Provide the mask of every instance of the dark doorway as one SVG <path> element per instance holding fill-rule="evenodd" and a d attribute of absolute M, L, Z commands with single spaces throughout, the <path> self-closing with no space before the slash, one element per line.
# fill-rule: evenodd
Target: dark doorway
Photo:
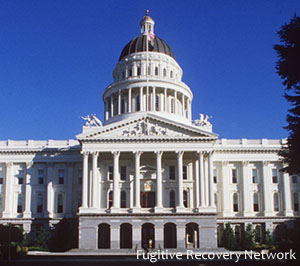
<path fill-rule="evenodd" d="M 141 196 L 140 198 L 141 202 L 140 203 L 142 208 L 154 208 L 155 206 L 155 192 L 141 192 Z"/>
<path fill-rule="evenodd" d="M 109 249 L 110 247 L 110 225 L 105 223 L 103 223 L 98 226 L 98 248 L 101 249 Z"/>
<path fill-rule="evenodd" d="M 198 224 L 194 223 L 190 223 L 186 225 L 186 247 L 189 248 L 199 248 L 199 233 Z"/>
<path fill-rule="evenodd" d="M 144 249 L 155 248 L 155 238 L 154 229 L 154 225 L 150 223 L 147 223 L 142 225 L 142 246 Z"/>
<path fill-rule="evenodd" d="M 128 223 L 122 223 L 120 227 L 120 248 L 128 248 L 128 249 L 132 248 L 132 225 Z"/>
<path fill-rule="evenodd" d="M 168 223 L 164 225 L 164 248 L 177 248 L 177 238 L 176 225 L 173 223 Z"/>

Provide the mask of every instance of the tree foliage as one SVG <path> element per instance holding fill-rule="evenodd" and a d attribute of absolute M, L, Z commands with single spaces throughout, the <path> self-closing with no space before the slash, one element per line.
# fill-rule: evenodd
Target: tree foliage
<path fill-rule="evenodd" d="M 39 231 L 37 233 L 35 243 L 36 246 L 46 250 L 48 249 L 47 242 L 47 234 L 43 226 L 41 226 Z"/>
<path fill-rule="evenodd" d="M 273 46 L 279 58 L 276 65 L 276 69 L 278 74 L 281 78 L 285 87 L 285 92 L 284 96 L 292 106 L 288 111 L 287 120 L 288 124 L 285 128 L 289 131 L 288 141 L 279 154 L 283 157 L 283 161 L 287 166 L 283 169 L 290 174 L 300 174 L 300 121 L 300 18 L 295 14 L 288 24 L 284 24 L 278 32 L 281 44 Z"/>
<path fill-rule="evenodd" d="M 247 224 L 244 234 L 243 243 L 243 248 L 246 250 L 252 250 L 255 246 L 255 242 L 254 240 L 255 234 L 252 228 L 252 224 L 248 223 L 250 224 Z"/>
<path fill-rule="evenodd" d="M 225 225 L 224 234 L 224 247 L 229 250 L 236 250 L 237 248 L 237 244 L 233 230 L 231 227 L 230 223 L 226 223 Z"/>
<path fill-rule="evenodd" d="M 22 229 L 21 229 L 17 226 L 10 225 L 12 226 L 6 225 L 0 225 L 0 245 L 9 245 L 9 239 L 11 243 L 22 242 L 23 240 L 23 234 Z"/>

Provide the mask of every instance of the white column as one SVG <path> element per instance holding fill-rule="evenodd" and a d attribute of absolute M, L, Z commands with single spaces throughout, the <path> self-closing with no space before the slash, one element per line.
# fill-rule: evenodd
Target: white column
<path fill-rule="evenodd" d="M 193 174 L 194 172 L 194 199 L 195 205 L 194 203 L 195 208 L 198 208 L 200 205 L 200 189 L 199 168 L 199 162 L 197 158 L 194 162 L 193 169 L 194 169 Z"/>
<path fill-rule="evenodd" d="M 185 104 L 185 97 L 183 93 L 182 96 L 182 115 L 184 118 L 184 112 L 185 106 L 184 102 Z"/>
<path fill-rule="evenodd" d="M 209 207 L 215 207 L 214 200 L 213 182 L 213 159 L 212 161 L 213 152 L 209 152 L 208 155 L 208 174 L 209 192 Z"/>
<path fill-rule="evenodd" d="M 94 152 L 92 156 L 92 192 L 92 206 L 93 208 L 97 208 L 98 206 L 98 188 L 99 184 L 98 173 L 98 152 Z M 101 194 L 100 197 L 101 199 Z"/>
<path fill-rule="evenodd" d="M 72 211 L 73 193 L 73 163 L 69 163 L 67 164 L 68 170 L 66 186 L 67 184 L 67 194 L 66 198 L 67 202 L 66 207 L 66 213 L 67 217 L 72 217 Z"/>
<path fill-rule="evenodd" d="M 251 207 L 251 203 L 253 200 L 253 194 L 252 196 L 249 189 L 250 185 L 249 167 L 249 162 L 247 161 L 243 161 L 242 164 L 242 179 L 243 177 L 242 184 L 242 195 L 243 209 L 242 211 L 244 216 L 248 216 L 252 214 L 250 213 L 253 213 Z"/>
<path fill-rule="evenodd" d="M 155 211 L 162 211 L 163 206 L 162 203 L 162 176 L 161 161 L 163 152 L 161 151 L 156 151 L 156 185 L 157 189 L 156 194 L 156 206 Z"/>
<path fill-rule="evenodd" d="M 132 112 L 132 95 L 131 94 L 132 90 L 130 87 L 128 90 L 128 112 Z"/>
<path fill-rule="evenodd" d="M 200 197 L 199 208 L 204 207 L 205 205 L 205 190 L 204 173 L 204 167 L 203 156 L 203 152 L 201 151 L 198 152 L 199 171 L 198 182 L 200 187 L 199 188 Z"/>
<path fill-rule="evenodd" d="M 113 103 L 114 105 L 113 100 L 113 94 L 111 94 L 110 98 L 111 112 L 110 117 L 113 117 L 114 115 L 114 107 Z"/>
<path fill-rule="evenodd" d="M 230 187 L 230 184 L 229 177 L 230 179 L 228 165 L 228 161 L 222 161 L 222 179 L 219 181 L 221 181 L 222 189 L 222 216 L 226 216 L 225 217 L 233 214 L 233 212 L 231 210 L 231 200 L 232 196 L 229 190 L 228 191 L 228 187 Z"/>
<path fill-rule="evenodd" d="M 119 173 L 119 160 L 120 152 L 112 152 L 113 156 L 113 204 L 111 210 L 112 212 L 117 211 L 119 210 L 120 206 L 120 195 L 119 182 L 120 178 Z"/>
<path fill-rule="evenodd" d="M 87 152 L 83 152 L 83 174 L 82 191 L 82 208 L 88 208 L 88 156 L 89 156 Z"/>
<path fill-rule="evenodd" d="M 177 176 L 178 190 L 178 194 L 177 211 L 182 211 L 180 210 L 184 209 L 183 200 L 183 153 L 185 152 L 181 151 L 177 151 Z"/>
<path fill-rule="evenodd" d="M 108 118 L 108 100 L 106 97 L 105 102 L 105 120 L 109 119 Z"/>
<path fill-rule="evenodd" d="M 154 86 L 152 89 L 152 111 L 155 111 L 155 102 L 156 98 L 155 100 L 156 96 L 156 89 Z"/>
<path fill-rule="evenodd" d="M 269 216 L 273 214 L 271 206 L 271 201 L 272 203 L 271 196 L 270 188 L 271 186 L 271 172 L 269 164 L 269 161 L 263 161 L 263 200 L 264 214 L 265 216 Z"/>
<path fill-rule="evenodd" d="M 147 85 L 146 92 L 146 106 L 145 111 L 149 111 L 150 110 L 149 106 L 150 108 L 149 95 L 149 88 Z"/>
<path fill-rule="evenodd" d="M 140 87 L 140 111 L 144 111 L 145 107 L 144 109 L 144 102 L 143 91 L 143 87 Z"/>
<path fill-rule="evenodd" d="M 178 110 L 177 109 L 177 92 L 178 91 L 174 90 L 174 112 L 176 115 Z"/>
<path fill-rule="evenodd" d="M 31 218 L 31 189 L 32 185 L 31 180 L 32 172 L 33 162 L 27 162 L 26 165 L 26 169 L 25 194 L 25 207 L 23 215 L 23 218 Z"/>
<path fill-rule="evenodd" d="M 208 164 L 208 158 L 207 153 L 205 158 L 204 156 L 204 182 L 205 190 L 204 188 L 205 192 L 205 206 L 209 206 L 209 175 L 208 171 L 209 173 Z"/>
<path fill-rule="evenodd" d="M 10 218 L 12 214 L 12 197 L 13 189 L 12 171 L 13 163 L 11 162 L 7 163 L 6 164 L 6 171 L 5 188 L 5 192 L 4 207 L 3 218 Z"/>
<path fill-rule="evenodd" d="M 284 211 L 284 215 L 287 216 L 291 216 L 293 215 L 293 211 L 291 205 L 291 194 L 290 181 L 290 177 L 288 173 L 283 172 L 283 193 Z"/>
<path fill-rule="evenodd" d="M 134 185 L 134 191 L 135 191 L 134 195 L 135 197 L 133 210 L 137 210 L 141 207 L 140 204 L 140 157 L 142 153 L 143 152 L 136 151 L 138 152 L 134 152 L 135 158 L 135 168 Z"/>
<path fill-rule="evenodd" d="M 167 112 L 168 111 L 167 108 L 167 89 L 165 86 L 164 91 L 164 111 Z"/>
<path fill-rule="evenodd" d="M 187 105 L 188 113 L 188 119 L 191 120 L 191 115 L 192 117 L 191 110 L 191 102 L 188 98 L 187 102 L 188 106 Z"/>
<path fill-rule="evenodd" d="M 54 164 L 52 163 L 48 163 L 47 166 L 47 212 L 46 217 L 52 217 L 52 216 L 54 209 L 53 207 L 54 203 L 53 183 L 53 172 Z"/>
<path fill-rule="evenodd" d="M 119 88 L 118 93 L 118 115 L 122 114 L 121 113 L 121 91 Z"/>

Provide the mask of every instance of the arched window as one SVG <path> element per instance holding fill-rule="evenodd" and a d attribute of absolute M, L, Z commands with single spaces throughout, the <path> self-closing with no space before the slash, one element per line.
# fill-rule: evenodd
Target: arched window
<path fill-rule="evenodd" d="M 216 208 L 218 206 L 217 193 L 214 193 L 214 201 Z"/>
<path fill-rule="evenodd" d="M 23 211 L 23 205 L 24 199 L 23 194 L 19 193 L 21 194 L 18 194 L 17 209 L 17 213 L 22 213 Z"/>
<path fill-rule="evenodd" d="M 132 68 L 130 68 L 129 71 L 129 77 L 132 77 Z"/>
<path fill-rule="evenodd" d="M 234 193 L 233 196 L 233 210 L 234 212 L 238 212 L 239 211 L 238 208 L 238 197 L 237 193 Z"/>
<path fill-rule="evenodd" d="M 158 67 L 155 67 L 155 75 L 158 76 Z"/>
<path fill-rule="evenodd" d="M 125 79 L 125 71 L 122 71 L 122 78 Z"/>
<path fill-rule="evenodd" d="M 173 190 L 171 190 L 169 195 L 170 197 L 170 203 L 169 201 L 170 207 L 174 208 L 176 203 L 175 202 L 175 191 Z"/>
<path fill-rule="evenodd" d="M 254 212 L 258 212 L 259 210 L 259 208 L 258 195 L 259 194 L 255 193 L 253 195 L 253 210 Z"/>
<path fill-rule="evenodd" d="M 151 68 L 152 67 L 148 66 L 148 75 L 151 75 Z"/>
<path fill-rule="evenodd" d="M 155 97 L 155 110 L 158 111 L 159 111 L 159 97 L 157 94 Z"/>
<path fill-rule="evenodd" d="M 136 111 L 140 111 L 140 97 L 139 94 L 136 98 Z"/>
<path fill-rule="evenodd" d="M 57 213 L 63 213 L 63 196 L 62 194 L 58 194 L 57 199 Z"/>
<path fill-rule="evenodd" d="M 167 72 L 165 68 L 163 70 L 163 76 L 166 77 L 167 73 L 166 75 Z"/>
<path fill-rule="evenodd" d="M 298 193 L 294 193 L 293 195 L 294 207 L 294 211 L 299 211 L 299 202 Z"/>
<path fill-rule="evenodd" d="M 140 76 L 141 74 L 141 67 L 138 67 L 137 70 L 137 75 Z"/>
<path fill-rule="evenodd" d="M 188 192 L 189 191 L 185 190 L 183 192 L 183 203 L 185 208 L 188 208 Z"/>
<path fill-rule="evenodd" d="M 3 197 L 0 193 L 0 214 L 2 212 L 3 208 Z"/>
<path fill-rule="evenodd" d="M 40 192 L 37 196 L 37 213 L 42 213 L 43 211 L 43 196 Z"/>
<path fill-rule="evenodd" d="M 126 208 L 126 191 L 121 191 L 121 208 Z"/>
<path fill-rule="evenodd" d="M 262 239 L 262 229 L 260 225 L 256 225 L 255 230 L 255 242 L 260 243 Z"/>
<path fill-rule="evenodd" d="M 121 100 L 121 113 L 125 113 L 125 100 L 123 97 Z"/>
<path fill-rule="evenodd" d="M 108 193 L 108 208 L 110 209 L 112 207 L 113 203 L 113 193 L 114 192 L 110 191 Z"/>
<path fill-rule="evenodd" d="M 175 113 L 175 102 L 174 98 L 171 98 L 171 113 Z"/>
<path fill-rule="evenodd" d="M 278 212 L 279 210 L 279 198 L 278 193 L 274 193 L 273 197 L 274 205 L 274 211 Z"/>
<path fill-rule="evenodd" d="M 173 71 L 170 71 L 170 77 L 173 78 Z"/>

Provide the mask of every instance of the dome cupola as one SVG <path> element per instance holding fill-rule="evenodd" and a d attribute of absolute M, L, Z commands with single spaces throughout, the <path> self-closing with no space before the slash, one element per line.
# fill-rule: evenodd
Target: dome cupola
<path fill-rule="evenodd" d="M 119 61 L 113 72 L 114 81 L 105 90 L 103 94 L 103 99 L 105 107 L 105 120 L 104 124 L 112 123 L 135 116 L 141 113 L 154 113 L 169 119 L 191 124 L 191 104 L 193 96 L 190 89 L 182 80 L 183 71 L 175 59 L 173 51 L 167 43 L 154 34 L 154 21 L 149 15 L 149 10 L 140 22 L 141 32 L 139 36 L 131 40 L 123 49 L 120 56 Z"/>

